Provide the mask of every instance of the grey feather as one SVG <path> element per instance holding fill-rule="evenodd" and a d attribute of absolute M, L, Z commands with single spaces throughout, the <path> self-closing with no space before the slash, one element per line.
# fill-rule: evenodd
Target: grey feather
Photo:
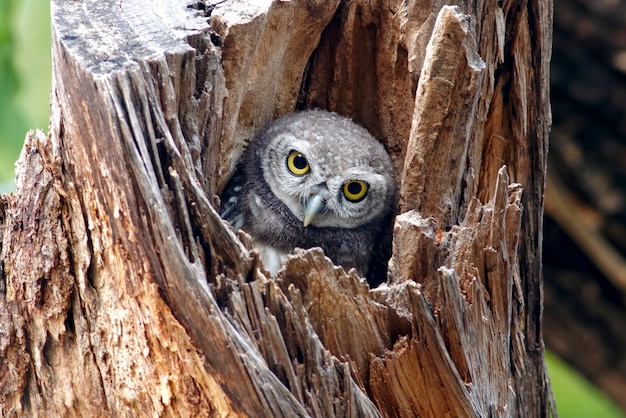
<path fill-rule="evenodd" d="M 265 265 L 275 274 L 287 255 L 296 247 L 304 248 L 321 247 L 327 256 L 347 269 L 354 268 L 363 276 L 375 270 L 377 275 L 384 274 L 384 268 L 371 268 L 372 262 L 385 263 L 389 250 L 379 246 L 388 244 L 389 230 L 395 205 L 396 188 L 391 161 L 383 146 L 364 129 L 345 117 L 321 110 L 313 110 L 286 115 L 268 124 L 252 140 L 221 197 L 222 205 L 221 215 L 236 229 L 242 229 L 249 233 L 260 252 Z"/>

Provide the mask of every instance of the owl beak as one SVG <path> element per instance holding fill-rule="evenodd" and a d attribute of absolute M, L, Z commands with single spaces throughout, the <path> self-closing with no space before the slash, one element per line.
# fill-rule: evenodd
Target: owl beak
<path fill-rule="evenodd" d="M 307 200 L 305 207 L 303 224 L 305 228 L 312 222 L 322 209 L 325 205 L 323 199 L 319 194 L 314 194 L 311 198 Z"/>

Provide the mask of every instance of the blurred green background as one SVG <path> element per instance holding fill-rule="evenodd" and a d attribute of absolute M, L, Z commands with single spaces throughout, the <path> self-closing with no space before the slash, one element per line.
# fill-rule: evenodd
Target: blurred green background
<path fill-rule="evenodd" d="M 51 77 L 50 38 L 50 3 L 46 0 L 0 0 L 0 192 L 5 192 L 14 188 L 14 163 L 18 157 L 27 131 L 36 128 L 47 130 Z"/>
<path fill-rule="evenodd" d="M 14 163 L 19 156 L 25 135 L 29 129 L 37 128 L 47 130 L 51 76 L 49 2 L 45 0 L 0 0 L 0 193 L 14 190 Z M 548 353 L 547 362 L 560 417 L 569 418 L 601 417 L 606 418 L 626 417 L 618 408 L 580 376 L 557 358 Z"/>

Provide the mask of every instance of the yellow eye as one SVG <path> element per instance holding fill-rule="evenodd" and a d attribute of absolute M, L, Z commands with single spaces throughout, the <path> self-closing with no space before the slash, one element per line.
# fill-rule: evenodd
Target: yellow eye
<path fill-rule="evenodd" d="M 301 176 L 309 172 L 310 168 L 309 164 L 305 156 L 297 151 L 293 150 L 295 151 L 291 151 L 287 159 L 287 166 L 290 172 L 297 176 Z"/>
<path fill-rule="evenodd" d="M 368 185 L 364 181 L 358 180 L 351 180 L 343 184 L 343 191 L 344 195 L 349 201 L 353 202 L 357 202 L 363 199 L 366 194 L 368 189 Z"/>

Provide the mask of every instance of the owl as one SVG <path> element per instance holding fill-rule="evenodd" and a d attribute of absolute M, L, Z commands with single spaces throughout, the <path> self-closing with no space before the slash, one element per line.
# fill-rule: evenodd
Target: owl
<path fill-rule="evenodd" d="M 221 197 L 221 216 L 237 230 L 242 229 L 251 236 L 265 267 L 275 275 L 294 248 L 321 247 L 327 257 L 347 270 L 353 268 L 362 278 L 379 269 L 372 269 L 372 261 L 387 263 L 381 245 L 390 237 L 389 228 L 395 203 L 396 188 L 391 160 L 384 147 L 364 129 L 347 118 L 323 110 L 312 110 L 288 114 L 266 125 L 251 141 Z"/>

